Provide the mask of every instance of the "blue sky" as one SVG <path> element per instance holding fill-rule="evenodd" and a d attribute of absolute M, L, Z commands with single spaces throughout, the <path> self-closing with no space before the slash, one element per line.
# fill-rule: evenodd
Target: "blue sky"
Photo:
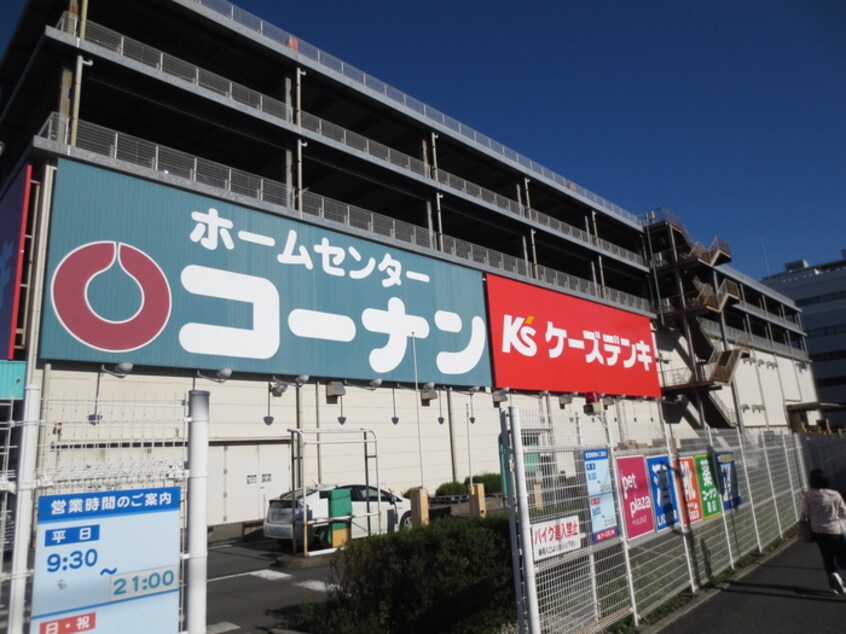
<path fill-rule="evenodd" d="M 782 270 L 784 262 L 797 259 L 821 262 L 838 258 L 846 243 L 846 7 L 844 0 L 712 0 L 696 3 L 673 0 L 526 0 L 429 0 L 422 2 L 325 0 L 319 1 L 241 0 L 238 5 L 449 115 L 639 215 L 661 205 L 679 214 L 695 238 L 708 243 L 717 234 L 733 245 L 735 267 L 756 278 Z M 0 9 L 0 44 L 3 48 L 23 0 L 3 0 Z"/>

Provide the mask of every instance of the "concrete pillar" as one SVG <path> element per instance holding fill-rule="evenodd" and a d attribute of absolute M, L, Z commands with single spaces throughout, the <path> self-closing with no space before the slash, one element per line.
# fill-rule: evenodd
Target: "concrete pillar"
<path fill-rule="evenodd" d="M 412 506 L 412 525 L 415 527 L 424 526 L 429 524 L 428 490 L 422 486 L 411 490 L 410 494 L 410 498 Z"/>
<path fill-rule="evenodd" d="M 484 484 L 480 483 L 473 483 L 470 488 L 470 510 L 473 517 L 486 517 L 487 515 L 486 505 Z"/>

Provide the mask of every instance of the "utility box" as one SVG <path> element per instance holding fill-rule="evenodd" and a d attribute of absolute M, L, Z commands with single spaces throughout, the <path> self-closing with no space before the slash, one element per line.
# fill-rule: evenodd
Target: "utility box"
<path fill-rule="evenodd" d="M 352 515 L 352 511 L 351 492 L 349 488 L 337 488 L 329 491 L 328 506 L 329 517 L 348 517 Z M 350 534 L 351 520 L 331 522 L 328 528 L 328 541 L 333 548 L 345 546 L 350 540 Z"/>

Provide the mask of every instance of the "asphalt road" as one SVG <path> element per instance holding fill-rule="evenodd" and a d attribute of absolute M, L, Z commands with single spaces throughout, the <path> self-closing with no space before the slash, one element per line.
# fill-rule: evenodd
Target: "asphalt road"
<path fill-rule="evenodd" d="M 207 601 L 207 634 L 230 632 L 237 634 L 265 633 L 285 620 L 285 615 L 292 607 L 307 602 L 322 602 L 326 595 L 326 584 L 329 577 L 329 555 L 307 558 L 283 554 L 275 540 L 256 539 L 209 547 Z"/>

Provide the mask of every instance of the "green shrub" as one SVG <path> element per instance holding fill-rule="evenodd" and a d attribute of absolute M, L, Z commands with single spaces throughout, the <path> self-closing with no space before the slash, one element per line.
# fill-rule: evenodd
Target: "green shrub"
<path fill-rule="evenodd" d="M 467 485 L 454 481 L 441 484 L 436 490 L 435 495 L 438 496 L 463 496 L 468 494 L 468 489 Z"/>
<path fill-rule="evenodd" d="M 474 475 L 473 478 L 474 483 L 480 483 L 484 485 L 486 495 L 496 495 L 502 493 L 502 479 L 500 473 L 483 473 L 478 475 Z M 464 479 L 464 486 L 469 489 L 470 481 L 470 477 Z"/>
<path fill-rule="evenodd" d="M 338 553 L 332 565 L 331 582 L 337 587 L 329 593 L 325 603 L 302 610 L 296 627 L 315 634 L 366 632 L 393 634 L 439 633 L 474 634 L 490 633 L 516 620 L 516 613 L 507 520 L 501 517 L 484 519 L 448 518 L 424 527 L 354 541 Z"/>

